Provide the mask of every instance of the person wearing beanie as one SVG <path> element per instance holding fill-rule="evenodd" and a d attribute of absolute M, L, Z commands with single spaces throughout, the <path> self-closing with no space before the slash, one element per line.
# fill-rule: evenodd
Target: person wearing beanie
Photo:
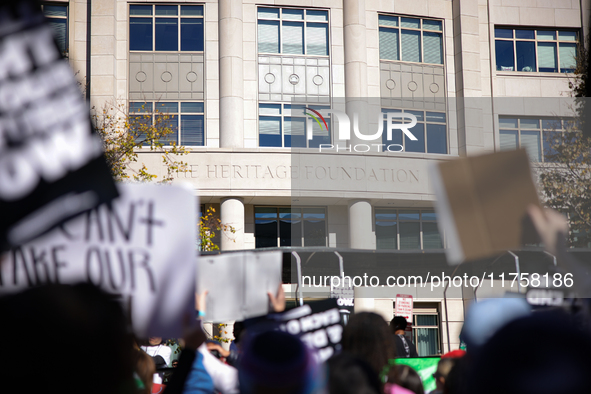
<path fill-rule="evenodd" d="M 311 350 L 297 337 L 281 331 L 267 331 L 244 339 L 243 352 L 238 368 L 239 385 L 241 394 L 264 394 L 268 393 L 285 394 L 308 394 L 315 393 L 320 387 L 321 368 L 316 362 Z"/>

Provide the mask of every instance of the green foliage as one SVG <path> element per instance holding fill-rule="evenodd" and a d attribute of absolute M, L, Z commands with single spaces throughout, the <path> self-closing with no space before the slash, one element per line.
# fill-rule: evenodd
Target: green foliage
<path fill-rule="evenodd" d="M 200 232 L 199 236 L 200 240 L 199 250 L 204 251 L 212 251 L 219 250 L 219 246 L 213 240 L 220 231 L 227 233 L 228 232 L 233 234 L 237 231 L 231 225 L 222 224 L 214 208 L 210 206 L 202 216 L 200 220 Z"/>
<path fill-rule="evenodd" d="M 162 183 L 169 183 L 173 180 L 175 173 L 188 171 L 187 163 L 179 160 L 178 156 L 187 155 L 188 151 L 182 146 L 178 146 L 175 141 L 169 141 L 169 136 L 175 131 L 170 124 L 171 116 L 167 114 L 156 111 L 154 115 L 144 111 L 144 115 L 129 115 L 126 110 L 126 105 L 118 104 L 105 105 L 102 110 L 98 111 L 93 107 L 92 119 L 96 129 L 102 140 L 106 158 L 115 179 L 120 180 L 132 179 L 138 181 L 154 181 L 158 176 L 149 171 L 144 162 L 139 169 L 131 163 L 138 163 L 138 152 L 143 151 L 159 152 L 162 156 L 162 161 L 167 171 L 165 176 L 158 181 Z"/>

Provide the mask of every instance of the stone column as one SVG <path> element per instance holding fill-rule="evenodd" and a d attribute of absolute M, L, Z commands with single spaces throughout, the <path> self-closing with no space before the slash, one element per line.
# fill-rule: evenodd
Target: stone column
<path fill-rule="evenodd" d="M 228 225 L 233 227 L 236 233 L 232 233 L 228 231 L 224 232 L 222 230 L 221 239 L 221 250 L 239 250 L 244 248 L 244 204 L 242 198 L 234 197 L 230 197 L 222 199 L 220 208 L 221 212 L 220 218 L 222 225 Z"/>
<path fill-rule="evenodd" d="M 367 67 L 367 57 L 365 7 L 365 0 L 343 0 L 343 7 L 345 79 L 346 111 L 349 116 L 352 128 L 354 122 L 353 115 L 356 112 L 359 116 L 359 128 L 362 133 L 367 134 L 367 101 L 359 98 L 367 98 L 368 92 Z M 351 128 L 351 136 L 350 145 L 369 143 L 355 137 Z"/>
<path fill-rule="evenodd" d="M 243 88 L 243 21 L 242 0 L 219 0 L 218 6 L 219 28 L 219 66 L 220 100 L 219 104 L 220 126 L 220 148 L 240 148 L 244 146 L 244 117 Z"/>
<path fill-rule="evenodd" d="M 353 249 L 375 249 L 375 236 L 372 230 L 372 207 L 369 201 L 365 200 L 353 200 L 348 203 L 349 211 L 349 247 Z"/>

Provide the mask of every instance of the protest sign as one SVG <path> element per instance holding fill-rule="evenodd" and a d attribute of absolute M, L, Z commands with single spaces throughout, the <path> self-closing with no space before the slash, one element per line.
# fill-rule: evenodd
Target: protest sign
<path fill-rule="evenodd" d="M 62 222 L 117 196 L 117 191 L 102 151 L 102 142 L 91 126 L 88 106 L 83 97 L 67 60 L 63 58 L 54 40 L 52 28 L 46 23 L 38 2 L 27 0 L 0 3 L 0 209 L 2 216 L 0 223 L 0 252 L 22 244 L 47 231 Z"/>
<path fill-rule="evenodd" d="M 19 291 L 25 288 L 50 283 L 67 283 L 90 282 L 110 293 L 120 295 L 124 306 L 128 308 L 136 335 L 143 337 L 151 336 L 180 337 L 182 318 L 185 313 L 195 314 L 196 218 L 196 199 L 191 190 L 176 186 L 125 184 L 120 186 L 120 196 L 110 205 L 102 205 L 70 221 L 32 242 L 13 249 L 5 254 L 0 269 L 0 294 Z"/>
<path fill-rule="evenodd" d="M 430 176 L 436 196 L 436 209 L 441 233 L 445 233 L 447 244 L 446 252 L 447 260 L 450 264 L 458 264 L 464 261 L 488 257 L 500 252 L 518 248 L 525 244 L 538 242 L 533 226 L 528 219 L 527 208 L 531 205 L 540 206 L 528 159 L 525 149 L 521 149 L 458 159 L 442 162 L 432 166 Z"/>
<path fill-rule="evenodd" d="M 436 372 L 438 363 L 440 359 L 439 357 L 422 357 L 420 358 L 399 358 L 395 359 L 395 364 L 402 365 L 407 365 L 413 368 L 419 375 L 423 384 L 424 389 L 426 393 L 436 389 L 436 383 L 435 379 L 432 375 Z"/>
<path fill-rule="evenodd" d="M 311 348 L 315 349 L 319 361 L 324 362 L 336 352 L 340 351 L 341 346 L 340 343 L 342 337 L 343 327 L 336 299 L 329 299 L 321 301 L 314 302 L 298 307 L 294 308 L 282 313 L 269 315 L 271 318 L 279 323 L 279 329 L 287 332 L 298 337 Z"/>
<path fill-rule="evenodd" d="M 276 294 L 281 283 L 282 259 L 282 252 L 241 252 L 231 253 L 215 256 L 201 257 L 198 266 L 197 286 L 199 293 L 208 291 L 206 299 L 206 315 L 204 320 L 210 322 L 223 322 L 233 320 L 239 320 L 264 315 L 270 312 L 267 291 Z"/>

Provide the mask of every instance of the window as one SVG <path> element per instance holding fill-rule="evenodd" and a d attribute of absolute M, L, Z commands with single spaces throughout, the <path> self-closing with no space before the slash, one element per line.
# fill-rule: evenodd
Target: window
<path fill-rule="evenodd" d="M 329 56 L 328 33 L 328 11 L 302 9 L 258 7 L 258 53 L 274 53 L 302 55 Z"/>
<path fill-rule="evenodd" d="M 552 118 L 527 118 L 505 117 L 499 117 L 500 145 L 500 150 L 508 150 L 520 148 L 525 148 L 530 159 L 535 162 L 544 162 L 549 161 L 544 158 L 544 153 L 552 153 L 549 140 L 553 133 L 561 132 L 565 132 L 573 127 L 572 120 Z"/>
<path fill-rule="evenodd" d="M 50 25 L 54 31 L 58 46 L 63 55 L 67 57 L 68 53 L 68 6 L 60 4 L 43 4 L 42 9 L 44 14 L 48 19 Z"/>
<path fill-rule="evenodd" d="M 313 207 L 298 208 L 288 207 L 264 207 L 260 206 L 255 208 L 255 230 L 256 248 L 292 246 L 305 246 L 309 247 L 318 246 L 326 246 L 326 209 Z"/>
<path fill-rule="evenodd" d="M 447 154 L 447 141 L 446 116 L 445 112 L 424 111 L 391 109 L 381 109 L 384 114 L 389 112 L 400 113 L 400 112 L 413 114 L 417 120 L 417 124 L 409 130 L 417 139 L 416 141 L 411 140 L 399 129 L 392 130 L 392 139 L 388 140 L 386 120 L 386 114 L 384 117 L 384 126 L 382 136 L 383 144 L 388 145 L 395 144 L 403 146 L 405 152 L 415 152 Z M 403 123 L 410 123 L 410 120 L 405 118 Z M 398 121 L 394 117 L 393 122 Z M 393 147 L 391 150 L 396 151 Z"/>
<path fill-rule="evenodd" d="M 428 307 L 431 305 L 418 305 L 413 308 L 413 335 L 419 357 L 424 357 L 437 355 L 441 354 L 441 350 L 439 328 L 439 315 L 436 307 Z"/>
<path fill-rule="evenodd" d="M 130 102 L 129 107 L 130 117 L 133 123 L 140 127 L 145 124 L 168 128 L 173 131 L 161 141 L 167 144 L 175 143 L 184 146 L 204 146 L 204 102 Z"/>
<path fill-rule="evenodd" d="M 318 111 L 322 109 L 329 109 L 329 106 L 310 105 L 310 106 L 285 104 L 259 103 L 259 147 L 319 147 L 320 144 L 330 144 L 330 117 L 324 116 L 326 123 L 320 119 L 312 111 L 306 110 L 309 108 Z M 313 137 L 311 140 L 307 141 L 306 126 L 312 127 Z"/>
<path fill-rule="evenodd" d="M 203 51 L 204 44 L 203 11 L 203 6 L 199 5 L 130 5 L 130 26 L 129 35 L 130 51 Z"/>
<path fill-rule="evenodd" d="M 383 249 L 405 250 L 424 249 L 442 249 L 444 246 L 442 237 L 437 226 L 437 220 L 436 213 L 431 210 L 410 210 L 383 208 L 375 208 L 375 215 L 376 249 Z"/>
<path fill-rule="evenodd" d="M 443 64 L 443 48 L 442 21 L 438 20 L 416 18 L 384 15 L 379 15 L 378 19 L 379 23 L 379 35 L 380 59 L 422 63 L 439 64 Z"/>
<path fill-rule="evenodd" d="M 517 29 L 500 27 L 495 29 L 496 66 L 498 71 L 551 72 L 572 73 L 576 67 L 578 36 L 577 31 L 569 30 L 525 29 Z"/>

